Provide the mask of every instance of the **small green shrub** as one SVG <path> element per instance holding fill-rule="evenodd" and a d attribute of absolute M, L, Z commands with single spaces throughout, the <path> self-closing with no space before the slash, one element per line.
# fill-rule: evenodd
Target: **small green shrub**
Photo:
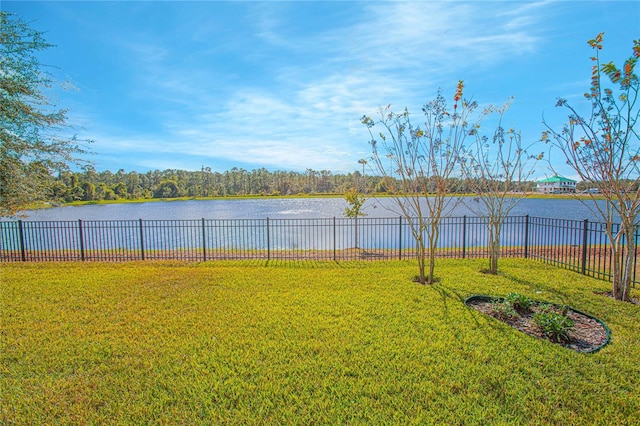
<path fill-rule="evenodd" d="M 515 310 L 529 310 L 533 304 L 533 301 L 526 296 L 518 293 L 513 292 L 508 294 L 505 298 L 505 302 L 510 304 Z"/>
<path fill-rule="evenodd" d="M 519 315 L 511 303 L 508 303 L 505 299 L 504 301 L 500 300 L 495 300 L 492 304 L 491 308 L 494 314 L 501 319 L 513 319 L 518 317 Z"/>
<path fill-rule="evenodd" d="M 573 320 L 562 314 L 550 311 L 547 307 L 540 312 L 535 313 L 533 316 L 534 323 L 542 329 L 544 335 L 554 342 L 565 341 L 569 341 L 569 332 L 575 324 Z"/>

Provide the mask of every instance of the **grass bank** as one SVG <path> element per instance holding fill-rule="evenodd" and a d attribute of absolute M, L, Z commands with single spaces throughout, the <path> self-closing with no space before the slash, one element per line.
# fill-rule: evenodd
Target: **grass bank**
<path fill-rule="evenodd" d="M 241 262 L 186 264 L 161 262 L 112 264 L 50 263 L 4 264 L 0 269 L 1 345 L 0 421 L 4 424 L 223 424 L 430 424 L 634 424 L 640 409 L 640 306 L 620 303 L 594 293 L 610 289 L 607 283 L 531 261 L 505 259 L 501 276 L 489 276 L 478 273 L 485 261 L 438 261 L 437 270 L 442 282 L 429 287 L 411 283 L 416 265 L 404 262 L 346 263 L 260 263 Z M 581 354 L 523 334 L 462 304 L 470 294 L 505 295 L 513 290 L 548 302 L 565 303 L 603 319 L 612 330 L 612 342 L 595 354 Z"/>

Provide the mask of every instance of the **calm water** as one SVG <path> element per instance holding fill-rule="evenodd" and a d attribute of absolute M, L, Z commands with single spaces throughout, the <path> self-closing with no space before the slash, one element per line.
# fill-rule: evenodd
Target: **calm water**
<path fill-rule="evenodd" d="M 343 198 L 288 198 L 284 199 L 252 199 L 161 202 L 63 207 L 27 212 L 27 221 L 21 225 L 3 222 L 0 228 L 0 249 L 17 250 L 19 246 L 37 252 L 69 250 L 73 253 L 84 250 L 119 250 L 125 253 L 139 253 L 143 250 L 164 253 L 176 250 L 181 253 L 185 250 L 200 254 L 205 249 L 222 251 L 245 250 L 340 250 L 356 246 L 372 249 L 412 248 L 411 232 L 406 221 L 396 220 L 400 215 L 392 198 L 369 199 L 365 205 L 367 220 L 356 222 L 348 219 L 332 220 L 344 217 L 344 210 L 347 204 Z M 472 218 L 477 215 L 477 205 L 472 198 L 466 198 L 446 215 L 457 219 L 441 223 L 439 246 L 452 248 L 485 246 L 487 241 L 486 227 L 481 220 L 459 220 L 463 215 Z M 595 215 L 580 201 L 567 199 L 524 199 L 511 211 L 511 217 L 529 215 L 534 217 L 598 221 Z M 580 244 L 583 228 L 579 223 L 560 232 L 548 227 L 531 235 L 528 244 Z M 504 245 L 519 246 L 525 245 L 522 221 L 517 220 L 504 225 L 501 238 Z M 320 219 L 312 221 L 280 221 L 276 219 Z M 45 225 L 39 221 L 60 221 Z M 356 242 L 356 230 L 359 230 L 360 241 Z M 236 219 L 230 223 L 219 219 Z M 162 220 L 187 222 L 153 222 Z M 123 222 L 100 222 L 109 220 Z M 545 240 L 537 243 L 538 237 Z"/>
<path fill-rule="evenodd" d="M 70 206 L 31 211 L 27 211 L 27 220 L 42 221 L 85 220 L 123 220 L 142 219 L 146 220 L 219 219 L 279 219 L 290 218 L 294 219 L 344 217 L 344 210 L 348 203 L 342 198 L 285 198 L 281 199 L 255 199 L 188 201 L 154 202 L 144 203 Z M 581 201 L 566 199 L 550 199 L 522 199 L 511 212 L 511 216 L 522 216 L 527 215 L 552 218 L 584 220 L 599 220 Z M 364 210 L 368 217 L 376 218 L 400 216 L 392 198 L 367 199 Z M 464 198 L 466 204 L 460 203 L 447 216 L 477 216 L 473 199 Z"/>

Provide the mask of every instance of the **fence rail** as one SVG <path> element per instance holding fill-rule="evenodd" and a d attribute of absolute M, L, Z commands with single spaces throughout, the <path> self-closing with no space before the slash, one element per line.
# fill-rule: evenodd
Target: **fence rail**
<path fill-rule="evenodd" d="M 153 259 L 203 261 L 231 259 L 298 260 L 367 260 L 412 258 L 416 252 L 410 228 L 405 218 L 334 218 L 320 219 L 237 219 L 70 221 L 0 221 L 0 261 L 124 261 Z M 509 216 L 501 229 L 500 256 L 533 258 L 602 279 L 611 279 L 610 249 L 604 223 L 523 216 Z M 480 258 L 489 256 L 487 227 L 484 217 L 444 217 L 440 224 L 437 256 L 453 258 Z"/>

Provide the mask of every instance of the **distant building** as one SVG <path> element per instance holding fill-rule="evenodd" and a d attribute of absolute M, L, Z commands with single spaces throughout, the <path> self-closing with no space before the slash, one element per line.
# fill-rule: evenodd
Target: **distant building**
<path fill-rule="evenodd" d="M 541 180 L 537 182 L 537 191 L 543 193 L 547 194 L 556 193 L 576 193 L 576 186 L 577 182 L 573 180 L 557 175 L 552 176 L 552 177 Z"/>

